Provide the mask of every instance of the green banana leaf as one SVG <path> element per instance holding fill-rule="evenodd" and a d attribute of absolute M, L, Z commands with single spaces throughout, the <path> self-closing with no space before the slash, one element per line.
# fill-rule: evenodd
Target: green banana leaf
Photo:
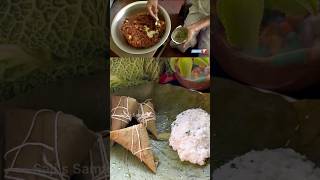
<path fill-rule="evenodd" d="M 158 81 L 160 74 L 162 71 L 164 61 L 154 59 L 137 57 L 137 58 L 132 57 L 130 58 L 110 58 L 110 88 L 112 92 L 122 87 L 126 87 L 135 86 L 139 84 L 142 84 L 148 81 Z"/>
<path fill-rule="evenodd" d="M 239 1 L 229 0 L 217 0 L 217 10 L 218 16 L 222 23 L 226 31 L 228 41 L 232 46 L 240 48 L 244 50 L 252 49 L 257 47 L 260 27 L 261 22 L 263 17 L 264 7 L 264 0 L 243 0 Z"/>
<path fill-rule="evenodd" d="M 259 38 L 260 25 L 262 21 L 264 12 L 265 9 L 276 10 L 284 13 L 287 15 L 294 15 L 292 16 L 302 15 L 303 16 L 309 14 L 317 14 L 319 10 L 319 0 L 244 0 L 240 1 L 226 0 L 217 0 L 217 10 L 218 16 L 222 23 L 226 31 L 227 39 L 231 45 L 240 48 L 244 50 L 249 50 L 257 47 L 258 42 Z"/>
<path fill-rule="evenodd" d="M 258 150 L 280 148 L 291 148 L 298 152 L 307 156 L 312 161 L 319 165 L 320 161 L 320 100 L 292 100 L 277 94 L 262 91 L 236 83 L 232 81 L 219 78 L 215 78 L 214 88 L 212 89 L 214 96 L 214 107 L 213 111 L 214 117 L 214 126 L 212 126 L 214 133 L 212 157 L 214 157 L 213 162 L 213 168 L 215 169 L 236 157 L 244 154 L 252 150 Z"/>
<path fill-rule="evenodd" d="M 181 75 L 186 78 L 190 78 L 191 77 L 193 62 L 192 63 L 192 58 L 184 57 L 183 58 L 179 58 L 177 64 L 178 67 Z"/>
<path fill-rule="evenodd" d="M 197 57 L 193 59 L 194 63 L 194 64 L 204 66 L 208 66 L 210 63 L 210 59 L 207 57 Z"/>
<path fill-rule="evenodd" d="M 187 179 L 191 180 L 196 179 L 202 179 L 200 180 L 210 179 L 210 166 L 209 162 L 204 166 L 193 165 L 193 164 L 186 162 L 181 162 L 178 156 L 177 152 L 173 151 L 167 140 L 162 141 L 156 140 L 151 140 L 151 145 L 154 153 L 159 162 L 156 175 L 154 174 L 142 163 L 133 155 L 128 151 L 117 144 L 112 147 L 110 151 L 110 178 L 119 180 L 130 179 L 141 179 L 168 180 Z M 176 115 L 185 110 L 192 108 L 201 108 L 210 113 L 210 94 L 203 94 L 180 87 L 171 85 L 160 85 L 152 83 L 147 83 L 136 87 L 120 89 L 111 95 L 123 95 L 133 97 L 141 102 L 151 97 L 153 104 L 154 102 L 157 118 L 157 128 L 161 135 L 169 135 L 171 123 L 175 120 Z"/>

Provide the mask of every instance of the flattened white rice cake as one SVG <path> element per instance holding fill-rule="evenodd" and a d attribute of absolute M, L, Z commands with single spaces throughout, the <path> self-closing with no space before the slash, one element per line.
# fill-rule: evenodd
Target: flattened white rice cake
<path fill-rule="evenodd" d="M 204 165 L 206 159 L 210 157 L 210 115 L 205 111 L 199 108 L 195 109 L 190 109 L 183 112 L 177 115 L 176 119 L 171 125 L 171 134 L 169 139 L 169 143 L 172 148 L 177 151 L 181 161 L 188 161 L 195 164 Z"/>
<path fill-rule="evenodd" d="M 314 163 L 308 160 L 303 156 L 295 152 L 291 149 L 274 149 L 276 150 L 253 151 L 246 154 L 240 157 L 238 157 L 213 172 L 213 179 L 222 180 L 287 180 L 320 180 L 320 169 L 315 167 Z"/>

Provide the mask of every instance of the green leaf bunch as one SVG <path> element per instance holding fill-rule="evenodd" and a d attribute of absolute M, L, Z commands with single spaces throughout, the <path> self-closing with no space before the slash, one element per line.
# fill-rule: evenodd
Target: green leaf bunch
<path fill-rule="evenodd" d="M 263 18 L 264 10 L 267 9 L 276 10 L 281 12 L 289 16 L 304 16 L 308 14 L 317 14 L 319 10 L 319 0 L 217 0 L 217 13 L 220 20 L 224 27 L 227 38 L 227 40 L 231 46 L 239 48 L 243 50 L 248 50 L 256 48 L 258 44 L 260 30 L 260 26 Z"/>

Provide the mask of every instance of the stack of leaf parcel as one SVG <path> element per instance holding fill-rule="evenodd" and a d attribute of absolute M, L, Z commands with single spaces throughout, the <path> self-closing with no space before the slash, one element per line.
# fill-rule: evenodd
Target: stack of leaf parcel
<path fill-rule="evenodd" d="M 112 105 L 111 116 L 112 120 L 110 136 L 111 140 L 119 144 L 131 152 L 131 153 L 139 158 L 141 162 L 144 162 L 148 168 L 150 168 L 152 172 L 156 172 L 157 163 L 155 160 L 149 140 L 148 131 L 157 138 L 156 119 L 155 112 L 151 100 L 147 100 L 142 103 L 138 103 L 136 99 L 130 97 L 124 96 L 112 96 Z M 134 116 L 139 123 L 140 124 L 129 126 L 129 125 Z"/>

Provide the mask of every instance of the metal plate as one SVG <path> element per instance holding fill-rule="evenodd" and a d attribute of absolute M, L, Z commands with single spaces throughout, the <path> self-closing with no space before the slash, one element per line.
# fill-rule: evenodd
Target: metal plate
<path fill-rule="evenodd" d="M 171 22 L 170 17 L 168 13 L 163 7 L 159 5 L 159 16 L 163 16 L 164 19 L 166 24 L 166 28 L 165 32 L 163 36 L 159 42 L 153 46 L 149 48 L 142 49 L 131 47 L 126 41 L 120 31 L 120 28 L 123 23 L 125 19 L 125 17 L 127 17 L 138 12 L 145 11 L 146 11 L 146 7 L 147 1 L 139 1 L 127 5 L 118 12 L 112 21 L 111 28 L 111 35 L 112 39 L 117 46 L 122 50 L 128 53 L 133 54 L 146 54 L 156 50 L 166 41 L 169 36 L 171 29 Z"/>

